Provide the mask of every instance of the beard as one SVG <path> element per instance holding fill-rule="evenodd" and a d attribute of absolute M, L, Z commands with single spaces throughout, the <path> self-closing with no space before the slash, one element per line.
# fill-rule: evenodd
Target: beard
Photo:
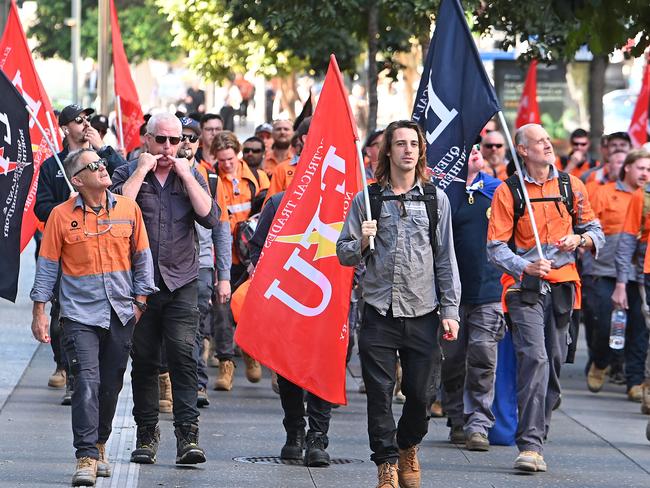
<path fill-rule="evenodd" d="M 290 141 L 274 141 L 273 146 L 271 146 L 275 149 L 285 150 L 289 148 L 290 146 Z"/>
<path fill-rule="evenodd" d="M 194 156 L 194 154 L 191 148 L 187 147 L 183 147 L 178 150 L 178 157 L 183 158 L 190 160 L 192 160 Z"/>

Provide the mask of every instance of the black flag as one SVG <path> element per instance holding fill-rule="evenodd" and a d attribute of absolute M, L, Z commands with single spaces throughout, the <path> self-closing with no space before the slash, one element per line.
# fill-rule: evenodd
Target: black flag
<path fill-rule="evenodd" d="M 33 176 L 33 157 L 29 131 L 29 116 L 25 107 L 27 103 L 4 73 L 0 70 L 0 207 L 1 211 L 0 242 L 0 296 L 12 302 L 16 300 L 20 260 L 20 241 L 22 220 L 26 201 Z"/>

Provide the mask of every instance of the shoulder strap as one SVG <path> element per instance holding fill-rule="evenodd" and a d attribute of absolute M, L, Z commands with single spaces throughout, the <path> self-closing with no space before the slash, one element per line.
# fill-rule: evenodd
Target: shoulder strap
<path fill-rule="evenodd" d="M 560 170 L 558 173 L 559 181 L 558 180 L 560 195 L 568 211 L 571 216 L 574 227 L 576 223 L 576 214 L 574 208 L 574 196 L 569 174 Z"/>
<path fill-rule="evenodd" d="M 518 222 L 519 219 L 523 216 L 525 208 L 523 194 L 518 176 L 515 172 L 514 174 L 507 178 L 505 181 L 512 194 L 513 200 L 513 208 L 514 212 L 513 219 L 513 230 L 512 235 L 508 243 L 509 247 L 514 251 L 515 251 L 514 237 Z"/>
<path fill-rule="evenodd" d="M 368 186 L 368 191 L 369 193 L 371 218 L 379 223 L 379 217 L 381 213 L 381 209 L 383 201 L 381 198 L 381 188 L 378 183 L 373 183 Z"/>
<path fill-rule="evenodd" d="M 218 178 L 219 178 L 217 174 L 213 172 L 207 171 L 208 179 L 207 183 L 211 194 L 213 198 L 216 198 L 217 190 Z"/>
<path fill-rule="evenodd" d="M 424 198 L 429 224 L 429 230 L 430 242 L 432 247 L 434 259 L 437 249 L 437 234 L 438 216 L 437 193 L 437 189 L 435 185 L 427 182 L 424 187 Z"/>

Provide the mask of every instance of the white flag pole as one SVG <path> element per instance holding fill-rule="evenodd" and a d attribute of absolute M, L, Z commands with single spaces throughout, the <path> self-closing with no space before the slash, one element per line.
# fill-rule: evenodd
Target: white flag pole
<path fill-rule="evenodd" d="M 58 140 L 50 114 L 50 112 L 46 110 L 45 113 L 49 127 L 50 130 L 51 140 L 55 148 L 57 153 L 61 150 L 60 149 L 58 145 Z"/>
<path fill-rule="evenodd" d="M 361 176 L 362 183 L 363 187 L 364 201 L 366 210 L 366 218 L 368 221 L 372 220 L 367 180 L 365 172 L 365 168 L 362 150 L 362 145 L 360 140 L 356 139 L 357 154 Z M 369 241 L 370 253 L 374 252 L 375 248 L 374 236 L 370 236 Z"/>
<path fill-rule="evenodd" d="M 71 192 L 75 191 L 73 187 L 67 177 L 62 163 L 59 158 L 56 150 L 52 143 L 48 137 L 46 132 L 34 113 L 30 107 L 28 105 L 24 106 L 32 119 L 36 124 L 49 147 L 52 152 L 54 157 Z"/>
<path fill-rule="evenodd" d="M 119 140 L 120 148 L 125 150 L 124 142 L 123 127 L 122 122 L 121 99 L 120 95 L 116 95 L 116 111 L 118 126 Z"/>
<path fill-rule="evenodd" d="M 535 218 L 529 196 L 526 187 L 521 166 L 517 156 L 503 112 L 499 110 L 499 119 L 502 127 L 506 133 L 506 138 L 516 169 L 526 207 L 528 212 L 535 239 L 535 242 L 538 253 L 540 259 L 544 259 L 544 252 L 543 252 L 536 223 Z"/>

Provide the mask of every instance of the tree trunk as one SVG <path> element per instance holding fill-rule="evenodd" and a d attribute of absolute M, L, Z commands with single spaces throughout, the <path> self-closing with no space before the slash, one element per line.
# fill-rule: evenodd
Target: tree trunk
<path fill-rule="evenodd" d="M 376 128 L 378 104 L 377 91 L 378 74 L 377 70 L 378 32 L 378 7 L 376 1 L 370 0 L 368 12 L 368 119 L 367 134 L 373 132 Z"/>
<path fill-rule="evenodd" d="M 426 34 L 422 34 L 418 36 L 418 41 L 420 45 L 422 53 L 422 64 L 424 65 L 425 62 L 427 57 L 431 39 L 430 38 L 429 34 L 428 33 Z"/>
<path fill-rule="evenodd" d="M 592 142 L 591 146 L 594 153 L 597 153 L 600 143 L 600 138 L 603 133 L 604 128 L 603 99 L 605 88 L 605 74 L 608 64 L 608 55 L 594 55 L 590 65 L 589 94 L 589 105 L 590 131 Z"/>
<path fill-rule="evenodd" d="M 282 78 L 280 82 L 281 86 L 281 105 L 288 113 L 289 117 L 293 120 L 296 118 L 295 105 L 299 98 L 296 88 L 296 76 L 292 72 L 292 74 Z"/>

